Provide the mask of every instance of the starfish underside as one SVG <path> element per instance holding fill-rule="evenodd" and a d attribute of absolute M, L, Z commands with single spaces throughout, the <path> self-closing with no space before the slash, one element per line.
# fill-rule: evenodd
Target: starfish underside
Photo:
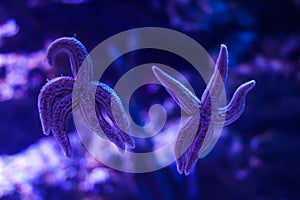
<path fill-rule="evenodd" d="M 92 80 L 93 73 L 91 60 L 85 48 L 77 39 L 65 37 L 55 40 L 49 47 L 47 53 L 47 59 L 50 65 L 54 66 L 56 56 L 60 53 L 66 53 L 69 58 L 73 77 L 61 76 L 48 81 L 42 88 L 38 98 L 38 107 L 43 130 L 44 134 L 48 135 L 52 132 L 54 137 L 68 157 L 71 155 L 71 148 L 65 126 L 66 120 L 69 114 L 75 110 L 79 110 L 83 119 L 91 131 L 95 132 L 101 136 L 108 139 L 121 149 L 125 149 L 125 145 L 133 149 L 135 145 L 131 136 L 126 133 L 130 132 L 125 112 L 119 97 L 110 87 L 103 83 Z M 217 140 L 213 133 L 218 129 L 221 129 L 237 120 L 244 111 L 246 95 L 255 85 L 254 79 L 243 84 L 238 87 L 228 105 L 224 106 L 220 103 L 225 94 L 224 85 L 226 84 L 228 71 L 228 53 L 226 45 L 221 45 L 220 51 L 215 68 L 214 72 L 201 98 L 201 100 L 197 97 L 181 83 L 157 67 L 153 66 L 153 71 L 155 75 L 160 82 L 166 89 L 172 97 L 189 116 L 188 120 L 182 125 L 176 139 L 175 149 L 175 153 L 177 168 L 179 173 L 189 174 L 199 158 L 204 157 L 211 149 Z M 74 89 L 75 86 L 80 88 Z"/>
<path fill-rule="evenodd" d="M 244 111 L 246 95 L 255 85 L 254 79 L 243 84 L 238 87 L 228 105 L 220 107 L 220 101 L 224 96 L 224 85 L 226 84 L 228 73 L 228 53 L 226 45 L 221 45 L 220 52 L 216 63 L 214 72 L 200 100 L 188 89 L 181 83 L 157 67 L 153 66 L 153 71 L 156 77 L 169 93 L 172 97 L 189 116 L 188 120 L 182 125 L 176 139 L 175 148 L 175 154 L 178 173 L 182 173 L 189 174 L 199 158 L 204 157 L 211 149 L 214 145 L 217 139 L 213 137 L 214 131 L 230 124 L 237 120 Z"/>
<path fill-rule="evenodd" d="M 64 37 L 54 41 L 49 47 L 47 53 L 47 59 L 50 65 L 54 66 L 56 56 L 60 53 L 66 53 L 69 58 L 73 77 L 61 76 L 48 81 L 41 90 L 38 99 L 38 107 L 43 130 L 44 134 L 49 135 L 51 131 L 54 137 L 64 151 L 65 155 L 69 157 L 71 154 L 71 146 L 66 131 L 65 123 L 67 118 L 70 113 L 78 109 L 83 117 L 85 122 L 91 130 L 97 133 L 101 136 L 107 138 L 119 148 L 124 149 L 126 145 L 131 148 L 135 146 L 132 138 L 128 135 L 129 129 L 127 119 L 121 102 L 115 91 L 105 84 L 96 81 L 92 81 L 92 62 L 84 46 L 77 39 L 69 37 Z M 75 80 L 79 87 L 74 93 Z M 96 116 L 90 111 L 95 110 Z M 80 77 L 77 75 L 80 68 Z M 96 93 L 92 94 L 91 91 L 96 91 Z M 95 95 L 93 99 L 90 95 Z"/>

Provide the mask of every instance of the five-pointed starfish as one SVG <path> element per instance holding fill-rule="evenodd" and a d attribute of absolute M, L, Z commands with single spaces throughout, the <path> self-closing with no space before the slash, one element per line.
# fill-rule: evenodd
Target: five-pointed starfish
<path fill-rule="evenodd" d="M 196 163 L 199 157 L 203 157 L 208 153 L 207 150 L 208 149 L 215 144 L 216 139 L 213 132 L 218 128 L 229 125 L 239 118 L 244 111 L 246 95 L 255 85 L 254 79 L 239 86 L 228 105 L 224 107 L 219 108 L 219 102 L 224 94 L 223 89 L 227 80 L 228 68 L 228 53 L 226 45 L 221 45 L 220 51 L 215 68 L 214 72 L 200 100 L 190 91 L 185 86 L 157 67 L 155 66 L 152 68 L 155 75 L 160 82 L 166 89 L 173 98 L 188 115 L 192 116 L 181 128 L 176 139 L 175 148 L 175 153 L 178 173 L 182 174 L 183 172 L 187 175 L 189 174 Z"/>
<path fill-rule="evenodd" d="M 55 78 L 45 84 L 41 90 L 38 99 L 38 107 L 43 130 L 44 134 L 49 135 L 51 131 L 54 137 L 63 150 L 66 156 L 70 157 L 71 151 L 69 140 L 65 130 L 65 124 L 68 114 L 77 109 L 79 109 L 83 117 L 85 122 L 91 130 L 99 134 L 104 133 L 106 137 L 118 147 L 124 149 L 126 143 L 130 148 L 134 148 L 134 141 L 128 134 L 129 130 L 126 116 L 122 105 L 120 99 L 114 91 L 110 87 L 103 83 L 92 81 L 92 62 L 84 46 L 77 39 L 69 37 L 64 37 L 56 40 L 50 45 L 47 51 L 47 59 L 49 64 L 53 66 L 57 55 L 60 53 L 65 53 L 68 55 L 73 77 L 69 77 L 63 76 Z M 91 91 L 96 91 L 95 96 L 95 102 L 92 102 Z M 75 81 L 79 84 L 78 88 L 74 91 Z M 90 111 L 94 109 L 96 112 L 96 116 Z M 72 102 L 72 97 L 77 101 Z M 114 110 L 114 117 L 111 111 Z"/>

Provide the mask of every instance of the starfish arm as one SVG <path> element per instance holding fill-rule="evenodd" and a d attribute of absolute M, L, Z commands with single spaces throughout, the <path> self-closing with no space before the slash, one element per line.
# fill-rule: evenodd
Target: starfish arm
<path fill-rule="evenodd" d="M 224 85 L 226 84 L 228 75 L 228 51 L 226 45 L 222 44 L 220 48 L 219 54 L 217 60 L 215 70 L 218 71 L 223 81 Z"/>
<path fill-rule="evenodd" d="M 205 134 L 204 140 L 201 146 L 199 153 L 199 158 L 204 158 L 213 148 L 217 142 L 220 137 L 220 136 L 222 132 L 223 126 L 216 126 L 213 124 L 211 124 L 211 125 L 207 131 L 206 136 Z"/>
<path fill-rule="evenodd" d="M 102 130 L 107 139 L 113 143 L 119 148 L 122 150 L 126 149 L 125 148 L 125 144 L 124 140 L 113 125 L 109 123 L 111 121 L 108 121 L 106 117 L 107 113 L 105 113 L 105 111 L 101 109 L 101 106 L 97 105 L 97 109 L 96 111 L 99 123 Z"/>
<path fill-rule="evenodd" d="M 68 95 L 63 97 L 56 100 L 53 107 L 53 113 L 52 115 L 53 119 L 52 132 L 55 139 L 61 147 L 67 157 L 70 157 L 71 153 L 71 149 L 69 139 L 67 135 L 65 126 L 66 120 L 68 116 L 72 111 L 72 95 L 70 94 Z"/>
<path fill-rule="evenodd" d="M 97 108 L 95 102 L 90 99 L 94 99 L 89 96 L 89 93 L 85 93 L 91 88 L 87 88 L 89 89 L 82 92 L 81 93 L 78 97 L 79 97 L 80 101 L 79 105 L 80 111 L 81 116 L 88 128 L 93 132 L 97 134 L 102 137 L 105 137 L 101 128 L 99 125 L 99 122 L 97 116 L 97 112 L 96 114 Z M 92 89 L 92 91 L 96 91 L 96 87 L 95 89 Z"/>
<path fill-rule="evenodd" d="M 186 154 L 187 154 L 186 158 L 187 157 L 185 166 L 184 171 L 185 175 L 189 175 L 193 167 L 194 167 L 198 160 L 200 156 L 203 145 L 204 145 L 205 137 L 207 137 L 207 135 L 209 135 L 213 133 L 213 128 L 208 126 L 209 125 L 204 126 L 202 125 L 199 130 L 199 132 L 194 140 L 190 146 Z"/>
<path fill-rule="evenodd" d="M 153 72 L 156 77 L 165 88 L 172 97 L 188 115 L 194 115 L 199 112 L 199 106 L 201 103 L 199 99 L 188 89 L 181 83 L 173 78 L 169 75 L 159 68 L 155 66 L 152 67 Z"/>
<path fill-rule="evenodd" d="M 133 148 L 135 146 L 133 138 L 129 135 L 130 131 L 126 114 L 121 101 L 117 94 L 110 87 L 103 83 L 97 82 L 98 83 L 94 83 L 97 85 L 96 96 L 95 95 L 96 102 L 99 106 L 99 108 L 104 110 L 107 116 L 107 120 L 111 122 L 111 126 L 114 127 L 114 134 L 120 135 L 124 143 L 126 143 L 128 147 Z"/>
<path fill-rule="evenodd" d="M 38 108 L 41 122 L 44 134 L 49 135 L 52 124 L 52 119 L 53 107 L 55 103 L 58 99 L 68 95 L 72 93 L 73 86 L 74 82 L 74 79 L 70 77 L 59 77 L 53 79 L 45 84 L 41 90 L 40 93 L 38 97 Z"/>
<path fill-rule="evenodd" d="M 198 130 L 199 128 L 199 117 L 193 117 L 195 116 L 188 118 L 187 123 L 186 121 L 180 129 L 180 130 L 176 139 L 175 148 L 175 155 L 177 167 L 178 172 L 181 174 L 183 173 L 186 163 L 187 155 L 187 151 L 190 146 L 195 138 Z"/>
<path fill-rule="evenodd" d="M 215 120 L 214 122 L 217 124 L 224 123 L 224 127 L 232 123 L 240 117 L 244 110 L 246 97 L 249 91 L 255 86 L 256 82 L 252 80 L 245 83 L 238 87 L 238 88 L 235 92 L 229 104 L 226 106 L 217 110 Z M 224 121 L 224 117 L 225 119 L 225 123 Z"/>
<path fill-rule="evenodd" d="M 111 109 L 109 113 L 110 118 L 114 124 L 116 128 L 117 128 L 119 133 L 125 142 L 128 146 L 128 147 L 133 148 L 135 147 L 135 143 L 132 136 L 130 134 L 130 130 L 126 114 L 121 101 L 120 99 L 115 92 L 114 92 L 112 96 L 111 103 Z M 110 113 L 111 112 L 113 112 L 113 115 Z"/>
<path fill-rule="evenodd" d="M 220 50 L 215 67 L 214 73 L 213 73 L 211 78 L 203 94 L 201 99 L 202 103 L 207 102 L 210 107 L 210 103 L 214 103 L 213 107 L 217 107 L 220 100 L 224 95 L 225 97 L 225 90 L 224 90 L 228 75 L 228 51 L 226 45 L 222 44 L 220 48 Z"/>
<path fill-rule="evenodd" d="M 75 38 L 73 37 L 63 37 L 58 39 L 51 43 L 47 50 L 47 59 L 50 65 L 54 66 L 57 55 L 61 53 L 65 53 L 68 55 L 70 63 L 73 76 L 74 76 L 75 79 L 80 68 L 83 80 L 91 80 L 93 75 L 92 68 L 92 63 L 88 53 L 86 49 L 82 43 Z"/>
<path fill-rule="evenodd" d="M 209 107 L 201 107 L 200 110 L 199 115 L 200 113 L 199 120 L 196 122 L 198 127 L 196 135 L 188 149 L 186 153 L 186 158 L 184 172 L 187 176 L 190 173 L 192 168 L 196 163 L 199 158 L 201 148 L 203 144 L 204 140 L 209 132 L 210 128 L 211 129 L 210 125 L 211 113 L 211 108 Z"/>

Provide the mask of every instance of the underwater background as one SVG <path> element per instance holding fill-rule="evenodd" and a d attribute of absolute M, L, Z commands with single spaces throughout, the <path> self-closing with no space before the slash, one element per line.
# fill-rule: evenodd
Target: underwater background
<path fill-rule="evenodd" d="M 103 1 L 97 0 L 0 0 L 0 199 L 143 199 L 147 200 L 160 199 L 300 199 L 300 24 L 300 0 L 265 0 L 261 1 L 231 0 L 122 0 Z M 231 125 L 224 128 L 221 137 L 211 152 L 204 158 L 199 160 L 190 176 L 180 175 L 177 171 L 175 163 L 158 171 L 141 174 L 134 174 L 117 171 L 106 166 L 91 156 L 81 143 L 71 117 L 68 121 L 67 129 L 72 147 L 72 158 L 66 158 L 52 136 L 45 136 L 42 131 L 37 104 L 37 98 L 41 88 L 47 81 L 61 75 L 71 75 L 68 59 L 66 55 L 60 55 L 54 68 L 48 65 L 45 55 L 48 45 L 57 38 L 65 36 L 76 36 L 86 47 L 89 52 L 105 39 L 120 32 L 138 27 L 160 27 L 173 29 L 186 34 L 201 44 L 215 60 L 220 46 L 226 44 L 229 51 L 229 79 L 226 89 L 227 94 L 230 98 L 238 85 L 254 78 L 257 84 L 247 97 L 245 110 L 241 117 Z M 114 61 L 100 80 L 112 87 L 122 75 L 137 65 L 153 62 L 166 64 L 181 72 L 190 82 L 198 96 L 202 94 L 205 84 L 201 77 L 195 75 L 192 66 L 183 59 L 169 52 L 148 49 L 131 52 Z M 160 103 L 164 105 L 168 114 L 167 127 L 177 124 L 180 109 L 161 85 L 145 85 L 137 90 L 131 98 L 130 113 L 135 122 L 142 125 L 149 121 L 148 110 L 153 103 Z M 137 140 L 138 151 L 149 152 L 155 145 L 155 141 L 150 138 L 145 140 Z M 177 133 L 172 132 L 165 135 L 161 134 L 161 140 L 167 140 L 168 136 Z M 112 47 L 109 51 L 113 54 L 119 47 Z"/>

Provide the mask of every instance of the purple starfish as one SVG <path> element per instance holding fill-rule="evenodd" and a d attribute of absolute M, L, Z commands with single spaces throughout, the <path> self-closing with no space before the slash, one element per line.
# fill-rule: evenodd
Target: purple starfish
<path fill-rule="evenodd" d="M 91 130 L 103 137 L 104 135 L 119 148 L 124 149 L 126 143 L 130 148 L 134 148 L 134 140 L 128 135 L 129 131 L 127 119 L 122 105 L 120 99 L 114 91 L 110 87 L 103 83 L 92 81 L 92 63 L 87 51 L 81 42 L 74 38 L 68 37 L 64 37 L 56 40 L 50 45 L 47 51 L 47 59 L 50 65 L 54 66 L 57 54 L 66 53 L 69 58 L 72 73 L 73 77 L 62 76 L 53 79 L 45 84 L 41 90 L 38 99 L 38 107 L 43 130 L 44 134 L 49 135 L 51 131 L 54 137 L 64 151 L 65 155 L 69 157 L 71 153 L 71 149 L 68 137 L 65 128 L 65 123 L 68 116 L 71 112 L 79 109 L 85 122 Z M 91 97 L 92 91 L 96 91 L 94 101 Z M 74 91 L 72 87 L 77 86 L 74 81 L 80 86 Z M 96 117 L 91 111 L 96 110 Z M 112 112 L 112 106 L 114 109 L 114 116 Z M 74 101 L 72 103 L 72 96 Z"/>
<path fill-rule="evenodd" d="M 186 123 L 182 126 L 176 139 L 175 148 L 175 154 L 178 172 L 182 175 L 183 171 L 187 176 L 189 174 L 196 163 L 199 157 L 202 158 L 208 153 L 215 144 L 219 136 L 215 136 L 214 132 L 221 129 L 237 120 L 244 111 L 246 95 L 255 86 L 255 81 L 252 80 L 243 84 L 238 87 L 228 105 L 224 107 L 220 107 L 220 99 L 222 99 L 224 94 L 223 87 L 227 81 L 228 67 L 228 53 L 226 45 L 221 45 L 220 51 L 215 68 L 214 72 L 200 100 L 182 84 L 160 69 L 155 66 L 152 68 L 155 75 L 160 82 L 166 89 L 173 98 L 188 115 L 190 116 Z"/>

